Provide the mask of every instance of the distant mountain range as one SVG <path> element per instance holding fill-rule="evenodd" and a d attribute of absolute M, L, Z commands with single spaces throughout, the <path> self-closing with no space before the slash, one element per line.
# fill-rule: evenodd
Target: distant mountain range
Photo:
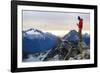
<path fill-rule="evenodd" d="M 86 33 L 83 35 L 83 41 L 88 45 L 90 45 L 90 34 Z"/>
<path fill-rule="evenodd" d="M 30 30 L 23 31 L 22 33 L 22 37 L 23 41 L 22 39 L 23 44 L 22 42 L 23 51 L 30 54 L 33 53 L 39 52 L 43 52 L 51 49 L 56 47 L 57 45 L 58 37 L 57 36 L 47 32 L 48 33 L 45 33 L 39 30 L 35 29 L 28 29 Z M 77 43 L 79 39 L 78 34 L 78 32 L 74 30 L 70 30 L 72 31 L 68 31 L 70 32 L 65 35 L 64 36 L 62 39 L 62 40 L 66 41 L 66 40 L 70 42 L 74 42 L 75 43 L 76 42 Z M 90 43 L 90 35 L 87 33 L 83 35 L 83 40 L 85 43 L 85 44 L 89 45 Z"/>
<path fill-rule="evenodd" d="M 78 32 L 76 30 L 73 30 L 69 31 L 69 33 L 65 35 L 64 35 L 63 39 L 68 41 L 71 42 L 77 43 L 79 40 Z M 86 33 L 84 34 L 82 34 L 82 39 L 84 43 L 85 41 L 85 44 L 89 45 L 90 43 L 90 34 Z"/>
<path fill-rule="evenodd" d="M 79 41 L 79 39 L 78 32 L 74 30 L 70 30 L 72 31 L 69 31 L 69 34 L 68 32 L 65 36 L 64 34 L 63 40 L 66 40 L 70 42 L 75 42 L 75 43 Z"/>

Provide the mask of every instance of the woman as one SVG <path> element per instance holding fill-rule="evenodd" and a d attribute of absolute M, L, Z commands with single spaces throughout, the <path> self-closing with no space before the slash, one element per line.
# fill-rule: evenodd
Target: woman
<path fill-rule="evenodd" d="M 79 29 L 78 33 L 79 31 L 79 36 L 81 42 L 82 40 L 82 34 L 83 24 L 83 20 L 84 19 L 80 18 L 80 16 L 78 16 L 79 23 L 77 23 L 77 25 Z"/>
<path fill-rule="evenodd" d="M 79 23 L 77 23 L 78 28 L 79 28 L 78 32 L 79 34 L 79 39 L 80 39 L 78 43 L 80 54 L 81 52 L 81 59 L 84 58 L 83 50 L 82 45 L 82 35 L 83 23 L 83 19 L 79 17 L 81 16 L 78 16 Z"/>

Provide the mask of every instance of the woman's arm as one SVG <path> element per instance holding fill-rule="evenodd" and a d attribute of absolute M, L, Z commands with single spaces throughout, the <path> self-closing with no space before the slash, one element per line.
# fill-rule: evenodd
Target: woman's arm
<path fill-rule="evenodd" d="M 79 26 L 79 24 L 77 23 L 78 28 Z"/>

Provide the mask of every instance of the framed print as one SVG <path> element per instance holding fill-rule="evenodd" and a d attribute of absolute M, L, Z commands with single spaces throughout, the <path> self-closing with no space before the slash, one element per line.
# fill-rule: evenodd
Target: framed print
<path fill-rule="evenodd" d="M 93 67 L 97 67 L 97 6 L 95 5 L 86 5 L 74 4 L 54 3 L 41 2 L 21 1 L 11 1 L 11 71 L 14 72 L 34 71 L 50 70 L 65 69 L 82 68 Z"/>

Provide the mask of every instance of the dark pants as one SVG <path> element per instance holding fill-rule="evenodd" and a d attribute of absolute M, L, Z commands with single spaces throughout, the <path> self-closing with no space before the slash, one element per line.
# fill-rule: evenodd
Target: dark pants
<path fill-rule="evenodd" d="M 79 39 L 80 39 L 78 44 L 80 53 L 82 54 L 83 50 L 82 45 L 82 29 L 79 29 L 78 34 L 79 32 Z M 81 57 L 83 58 L 83 54 Z"/>
<path fill-rule="evenodd" d="M 79 28 L 79 32 L 78 30 L 80 42 L 82 41 L 82 30 L 83 29 Z"/>

